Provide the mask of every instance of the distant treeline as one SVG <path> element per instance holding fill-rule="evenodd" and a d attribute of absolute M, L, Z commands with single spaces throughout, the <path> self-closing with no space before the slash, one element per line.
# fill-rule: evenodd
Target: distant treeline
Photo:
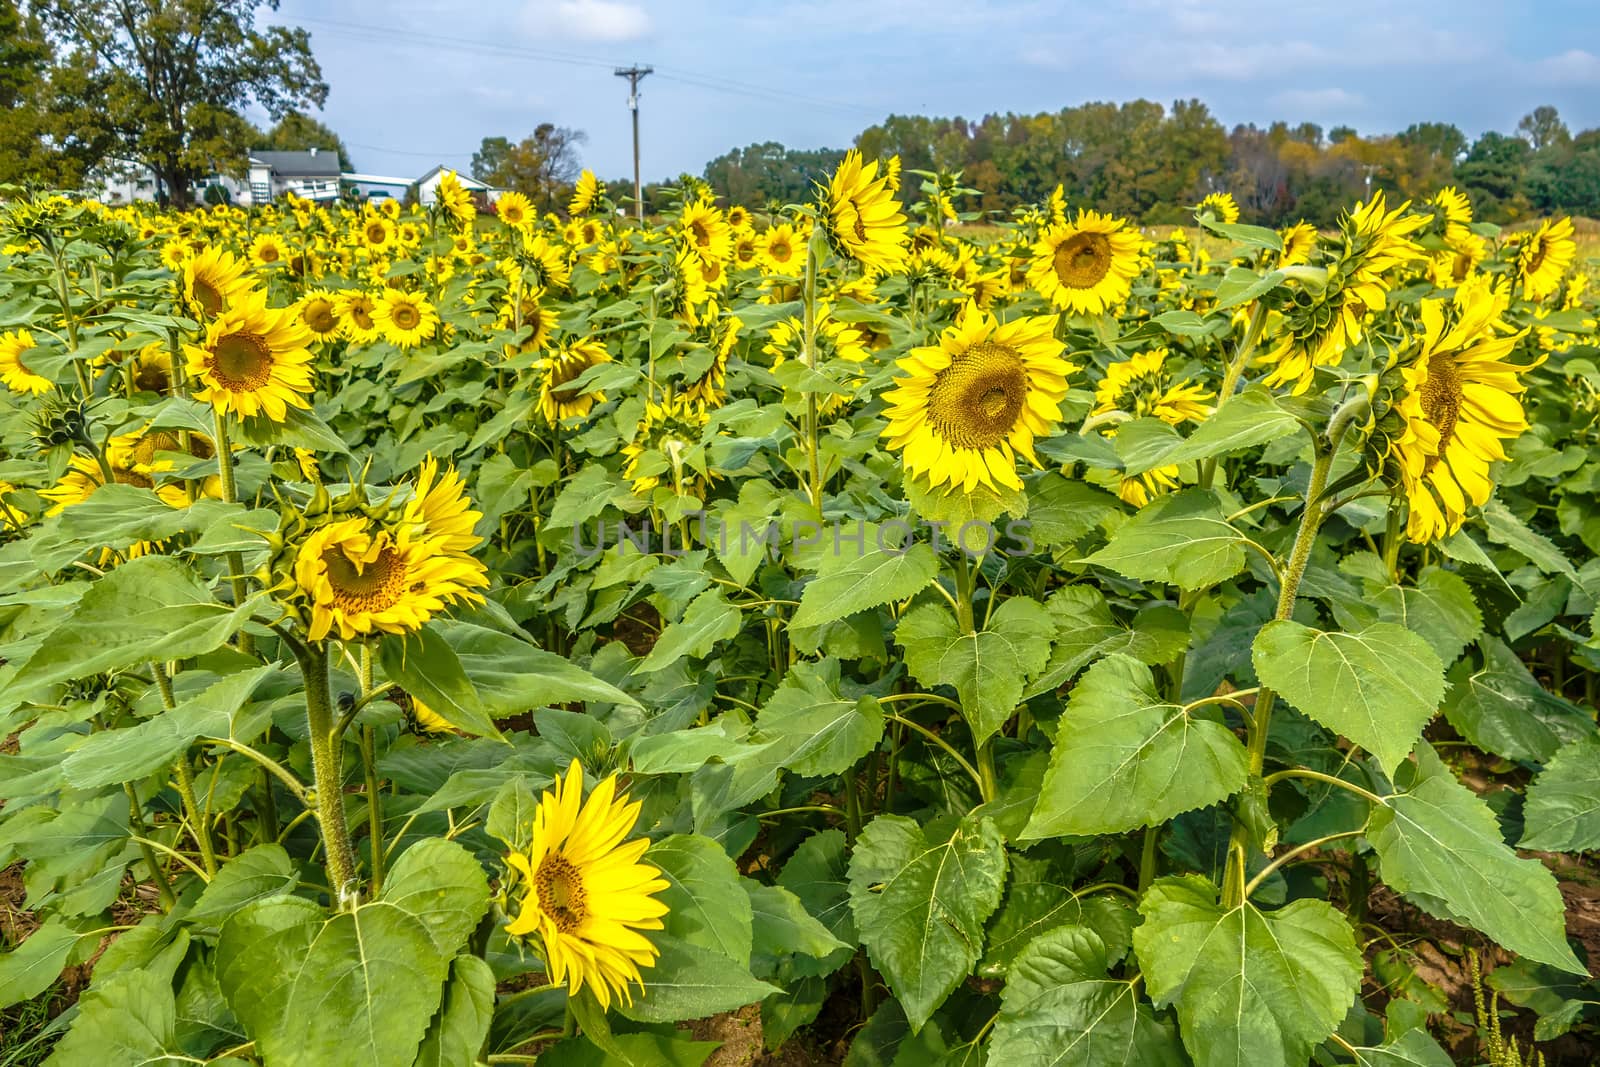
<path fill-rule="evenodd" d="M 1361 134 L 1346 125 L 1326 130 L 1313 123 L 1236 126 L 1229 132 L 1199 100 L 1177 101 L 1170 109 L 1143 99 L 1121 104 L 1092 102 L 1051 113 L 988 115 L 979 120 L 896 115 L 863 131 L 854 142 L 868 156 L 900 155 L 906 169 L 961 171 L 963 184 L 980 192 L 959 205 L 964 210 L 1006 213 L 1016 205 L 1042 200 L 1059 182 L 1070 201 L 1150 223 L 1186 222 L 1189 207 L 1211 190 L 1229 190 L 1239 202 L 1245 221 L 1278 226 L 1302 220 L 1330 226 L 1340 211 L 1377 188 L 1409 197 L 1427 196 L 1450 183 L 1468 192 L 1478 218 L 1502 222 L 1555 213 L 1600 216 L 1600 128 L 1572 134 L 1553 107 L 1539 107 L 1522 119 L 1514 133 L 1486 132 L 1473 141 L 1451 123 L 1419 122 L 1396 134 Z M 797 150 L 769 141 L 729 152 L 708 163 L 703 175 L 717 193 L 742 203 L 791 202 L 805 198 L 813 180 L 829 172 L 844 150 Z M 909 182 L 905 196 L 915 196 L 916 182 Z"/>

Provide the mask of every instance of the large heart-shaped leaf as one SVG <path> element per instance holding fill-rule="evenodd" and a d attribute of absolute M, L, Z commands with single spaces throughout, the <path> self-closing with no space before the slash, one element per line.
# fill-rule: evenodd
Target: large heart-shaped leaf
<path fill-rule="evenodd" d="M 915 679 L 927 686 L 949 685 L 955 688 L 975 742 L 980 744 L 997 732 L 1011 715 L 1022 696 L 1026 680 L 1043 669 L 1049 659 L 1054 620 L 1041 604 L 1026 597 L 1006 600 L 977 633 L 963 633 L 954 615 L 942 604 L 924 604 L 905 613 L 896 629 L 896 640 L 906 649 L 906 664 Z"/>

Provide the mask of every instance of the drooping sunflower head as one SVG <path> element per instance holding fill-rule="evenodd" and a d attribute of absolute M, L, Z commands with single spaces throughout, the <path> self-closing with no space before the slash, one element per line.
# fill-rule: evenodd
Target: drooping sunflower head
<path fill-rule="evenodd" d="M 1277 265 L 1281 267 L 1308 263 L 1317 243 L 1317 229 L 1309 223 L 1301 221 L 1279 231 L 1283 247 Z"/>
<path fill-rule="evenodd" d="M 35 353 L 44 354 L 38 350 L 32 333 L 27 328 L 0 333 L 0 382 L 13 392 L 40 395 L 50 392 L 55 384 L 48 378 L 35 372 L 29 365 L 29 357 Z"/>
<path fill-rule="evenodd" d="M 1219 191 L 1210 193 L 1202 199 L 1196 209 L 1197 214 L 1209 213 L 1218 221 L 1225 224 L 1236 224 L 1241 214 L 1238 205 L 1231 193 Z"/>
<path fill-rule="evenodd" d="M 292 581 L 280 589 L 287 594 L 288 605 L 304 619 L 308 638 L 318 642 L 334 632 L 343 640 L 379 633 L 405 634 L 419 630 L 428 620 L 455 602 L 481 602 L 478 590 L 488 585 L 483 565 L 474 558 L 448 549 L 446 536 L 415 537 L 407 524 L 394 529 L 362 513 L 320 524 L 303 537 L 294 553 Z"/>
<path fill-rule="evenodd" d="M 308 292 L 296 303 L 295 309 L 301 321 L 316 340 L 331 340 L 340 334 L 342 324 L 338 313 L 337 296 L 328 290 L 316 289 Z"/>
<path fill-rule="evenodd" d="M 202 316 L 214 316 L 222 312 L 234 298 L 250 290 L 251 284 L 247 272 L 247 263 L 225 250 L 207 245 L 183 260 L 181 270 L 182 291 L 185 301 Z"/>
<path fill-rule="evenodd" d="M 934 490 L 945 485 L 971 493 L 979 484 L 993 490 L 1022 488 L 1015 466 L 1018 454 L 1037 467 L 1033 444 L 1036 437 L 1047 434 L 1060 418 L 1059 405 L 1067 391 L 1067 376 L 1077 369 L 1061 356 L 1063 345 L 1054 338 L 1055 315 L 1019 318 L 1003 324 L 973 304 L 968 304 L 935 346 L 914 349 L 896 364 L 903 373 L 885 395 L 888 448 L 901 451 L 907 474 L 924 477 Z"/>
<path fill-rule="evenodd" d="M 886 174 L 879 175 L 879 161 L 864 163 L 859 150 L 850 150 L 835 171 L 824 192 L 822 207 L 822 223 L 835 254 L 883 273 L 895 273 L 904 261 L 907 219 Z"/>
<path fill-rule="evenodd" d="M 1412 238 L 1412 234 L 1429 223 L 1430 215 L 1409 213 L 1410 201 L 1405 202 L 1393 210 L 1388 210 L 1384 191 L 1378 190 L 1365 204 L 1359 204 L 1340 220 L 1344 248 L 1335 269 L 1339 275 L 1356 283 L 1378 282 L 1383 274 L 1395 267 L 1426 259 L 1426 253 Z"/>
<path fill-rule="evenodd" d="M 462 184 L 456 171 L 446 169 L 441 173 L 435 192 L 436 203 L 457 226 L 464 227 L 470 226 L 476 217 L 477 209 L 471 195 Z"/>
<path fill-rule="evenodd" d="M 438 463 L 431 454 L 425 458 L 416 475 L 412 497 L 403 510 L 402 521 L 413 539 L 440 539 L 445 552 L 463 555 L 469 553 L 485 540 L 473 531 L 483 513 L 473 509 L 471 500 L 467 497 L 464 483 L 455 468 L 447 468 L 441 475 Z"/>
<path fill-rule="evenodd" d="M 1142 238 L 1121 219 L 1084 209 L 1073 222 L 1047 229 L 1034 246 L 1026 281 L 1057 308 L 1081 314 L 1099 314 L 1123 304 L 1131 291 L 1131 280 L 1139 273 Z"/>
<path fill-rule="evenodd" d="M 1493 489 L 1489 464 L 1506 457 L 1502 443 L 1518 436 L 1528 428 L 1520 397 L 1527 387 L 1522 377 L 1531 367 L 1506 362 L 1522 335 L 1502 321 L 1510 296 L 1485 279 L 1459 287 L 1453 301 L 1425 300 L 1421 305 L 1423 332 L 1417 352 L 1403 372 L 1405 391 L 1398 408 L 1405 427 L 1391 448 L 1409 504 L 1407 535 L 1413 542 L 1426 543 L 1459 529 L 1468 508 L 1486 503 Z"/>
<path fill-rule="evenodd" d="M 670 392 L 659 401 L 650 401 L 636 428 L 633 440 L 620 450 L 624 460 L 623 476 L 628 479 L 635 493 L 647 493 L 666 482 L 682 492 L 692 491 L 699 481 L 698 473 L 689 466 L 690 452 L 699 443 L 708 420 L 707 412 L 684 397 Z"/>
<path fill-rule="evenodd" d="M 279 309 L 267 308 L 265 291 L 254 290 L 236 298 L 228 308 L 209 323 L 200 345 L 185 345 L 189 376 L 204 387 L 195 396 L 224 412 L 234 412 L 245 418 L 263 413 L 274 422 L 285 421 L 288 406 L 305 409 L 310 406 L 306 398 L 312 390 L 311 355 L 307 348 L 312 335 L 292 308 Z"/>
<path fill-rule="evenodd" d="M 1541 302 L 1559 289 L 1561 280 L 1571 265 L 1576 254 L 1573 223 L 1569 217 L 1553 220 L 1545 219 L 1533 233 L 1521 237 L 1516 246 L 1515 267 L 1516 277 L 1524 298 L 1534 302 Z"/>
<path fill-rule="evenodd" d="M 545 360 L 539 393 L 540 412 L 549 424 L 555 425 L 567 418 L 585 418 L 597 403 L 604 403 L 606 398 L 604 391 L 581 388 L 574 383 L 594 366 L 611 362 L 611 357 L 603 344 L 590 338 L 571 343 Z"/>
<path fill-rule="evenodd" d="M 574 194 L 569 203 L 568 214 L 575 218 L 590 213 L 595 207 L 599 197 L 600 189 L 597 179 L 593 172 L 586 168 L 581 171 L 575 186 Z"/>
<path fill-rule="evenodd" d="M 1128 359 L 1109 364 L 1105 376 L 1096 388 L 1096 404 L 1092 414 L 1099 415 L 1119 410 L 1134 418 L 1155 417 L 1176 426 L 1187 420 L 1204 420 L 1212 410 L 1203 402 L 1211 393 L 1187 380 L 1175 381 L 1166 364 L 1170 352 L 1165 348 L 1157 348 L 1138 353 Z"/>
<path fill-rule="evenodd" d="M 137 391 L 166 395 L 171 389 L 173 381 L 171 352 L 165 344 L 157 342 L 142 347 L 135 357 L 129 369 L 133 388 Z"/>
<path fill-rule="evenodd" d="M 1435 232 L 1453 245 L 1472 235 L 1468 228 L 1472 221 L 1472 211 L 1470 201 L 1466 194 L 1453 186 L 1444 186 L 1426 203 L 1433 212 L 1436 222 Z"/>
<path fill-rule="evenodd" d="M 698 407 L 703 411 L 720 406 L 725 400 L 726 373 L 729 354 L 737 340 L 743 325 L 742 320 L 731 314 L 707 315 L 706 348 L 710 350 L 712 357 L 709 366 L 699 377 L 685 384 L 680 391 L 685 401 Z"/>
<path fill-rule="evenodd" d="M 385 339 L 397 347 L 407 349 L 417 346 L 432 337 L 439 325 L 439 317 L 431 302 L 421 295 L 391 288 L 386 290 L 376 299 L 372 314 L 373 320 Z"/>
<path fill-rule="evenodd" d="M 604 1011 L 614 999 L 631 1004 L 633 986 L 644 982 L 639 969 L 653 966 L 660 952 L 639 930 L 661 930 L 668 907 L 654 896 L 669 887 L 658 869 L 642 861 L 649 844 L 646 839 L 626 840 L 637 823 L 641 804 L 618 795 L 615 775 L 602 780 L 584 801 L 582 768 L 576 760 L 541 798 L 531 828 L 528 852 L 508 855 L 507 863 L 527 885 L 519 914 L 506 928 L 511 936 L 540 939 L 550 980 L 566 983 L 571 996 L 586 988 L 592 991 Z"/>

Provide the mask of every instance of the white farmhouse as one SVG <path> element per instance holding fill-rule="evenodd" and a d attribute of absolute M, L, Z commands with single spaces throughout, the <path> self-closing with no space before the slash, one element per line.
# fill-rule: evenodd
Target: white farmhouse
<path fill-rule="evenodd" d="M 433 167 L 415 181 L 418 201 L 422 206 L 431 206 L 436 198 L 436 192 L 444 171 L 451 169 L 441 164 Z M 456 172 L 460 183 L 481 205 L 492 201 L 492 190 L 484 183 L 475 179 L 464 173 Z"/>
<path fill-rule="evenodd" d="M 304 151 L 282 151 L 252 150 L 249 154 L 249 194 L 245 204 L 264 204 L 290 193 L 305 200 L 334 201 L 339 199 L 341 170 L 337 152 L 312 148 Z"/>

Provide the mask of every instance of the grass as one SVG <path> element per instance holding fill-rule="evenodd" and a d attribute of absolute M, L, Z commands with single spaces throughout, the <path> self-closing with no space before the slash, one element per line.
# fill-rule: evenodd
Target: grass
<path fill-rule="evenodd" d="M 59 990 L 53 987 L 41 995 L 0 1012 L 0 1067 L 37 1067 L 47 1059 L 59 1033 L 49 1029 L 53 1019 L 50 1010 L 52 1002 L 57 998 Z"/>

